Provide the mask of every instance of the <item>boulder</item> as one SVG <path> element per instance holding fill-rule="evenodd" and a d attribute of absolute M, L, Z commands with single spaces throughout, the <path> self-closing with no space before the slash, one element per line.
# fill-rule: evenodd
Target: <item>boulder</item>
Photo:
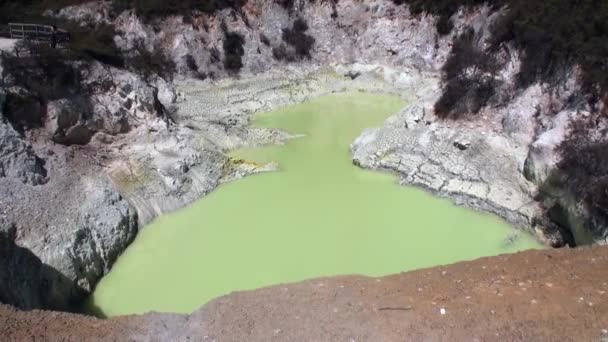
<path fill-rule="evenodd" d="M 6 123 L 0 122 L 0 178 L 5 177 L 14 178 L 26 184 L 33 185 L 39 185 L 44 184 L 48 181 L 47 174 L 45 167 L 45 161 L 41 159 L 13 128 L 10 124 Z"/>
<path fill-rule="evenodd" d="M 73 100 L 61 99 L 47 103 L 47 115 L 45 127 L 55 142 L 66 145 L 70 145 L 74 144 L 81 145 L 87 144 L 91 139 L 94 132 L 87 128 L 83 117 L 86 112 L 84 100 L 80 99 Z"/>

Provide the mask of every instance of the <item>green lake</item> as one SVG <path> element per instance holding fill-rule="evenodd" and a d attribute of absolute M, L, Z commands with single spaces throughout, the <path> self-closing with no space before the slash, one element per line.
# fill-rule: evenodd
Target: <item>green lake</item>
<path fill-rule="evenodd" d="M 534 248 L 543 248 L 530 236 L 520 232 L 513 243 L 507 242 L 515 231 L 500 218 L 453 205 L 447 200 L 435 198 L 420 189 L 398 186 L 394 175 L 363 170 L 352 165 L 348 147 L 364 128 L 382 125 L 383 120 L 404 106 L 403 101 L 395 96 L 360 93 L 348 93 L 328 96 L 256 116 L 256 126 L 280 128 L 295 133 L 304 133 L 307 137 L 293 140 L 286 145 L 235 151 L 232 156 L 260 162 L 277 161 L 282 171 L 255 175 L 225 185 L 185 209 L 161 217 L 145 228 L 97 287 L 87 304 L 87 311 L 106 316 L 154 311 L 169 312 L 191 312 L 212 299 L 235 291 L 340 274 L 384 275 L 425 267 Z"/>

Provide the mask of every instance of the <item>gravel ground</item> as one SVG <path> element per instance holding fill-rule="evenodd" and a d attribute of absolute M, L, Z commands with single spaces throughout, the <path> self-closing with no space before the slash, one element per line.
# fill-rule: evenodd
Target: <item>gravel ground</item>
<path fill-rule="evenodd" d="M 531 251 L 376 278 L 349 276 L 320 279 L 231 294 L 213 301 L 191 315 L 153 314 L 101 320 L 79 315 L 38 311 L 20 312 L 5 306 L 0 306 L 0 335 L 6 341 L 81 341 L 85 340 L 148 341 L 162 340 L 183 341 L 481 341 L 601 341 L 608 338 L 608 303 L 605 299 L 608 288 L 608 247 Z"/>

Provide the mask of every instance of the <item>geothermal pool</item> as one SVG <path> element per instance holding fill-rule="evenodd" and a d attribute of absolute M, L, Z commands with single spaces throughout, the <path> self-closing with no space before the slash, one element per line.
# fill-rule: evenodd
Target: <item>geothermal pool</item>
<path fill-rule="evenodd" d="M 214 298 L 231 292 L 325 276 L 344 274 L 382 275 L 487 256 L 541 247 L 531 236 L 520 232 L 514 240 L 515 230 L 499 218 L 453 205 L 447 200 L 435 198 L 421 190 L 397 185 L 394 175 L 362 170 L 352 165 L 348 146 L 365 128 L 381 125 L 384 119 L 402 108 L 404 103 L 395 96 L 356 93 L 327 96 L 258 116 L 254 125 L 277 128 L 308 135 L 285 145 L 235 151 L 235 157 L 262 162 L 277 161 L 281 172 L 259 174 L 221 186 L 218 190 L 181 211 L 161 217 L 144 229 L 99 285 L 87 304 L 87 311 L 103 316 L 159 311 L 189 313 Z"/>

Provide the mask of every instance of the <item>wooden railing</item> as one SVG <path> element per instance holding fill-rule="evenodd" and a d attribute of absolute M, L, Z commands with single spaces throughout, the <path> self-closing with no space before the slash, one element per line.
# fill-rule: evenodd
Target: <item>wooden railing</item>
<path fill-rule="evenodd" d="M 30 24 L 22 23 L 9 23 L 9 31 L 11 39 L 28 40 L 47 42 L 52 42 L 54 36 L 56 42 L 62 42 L 69 41 L 69 33 L 63 30 L 55 29 L 49 25 Z"/>

